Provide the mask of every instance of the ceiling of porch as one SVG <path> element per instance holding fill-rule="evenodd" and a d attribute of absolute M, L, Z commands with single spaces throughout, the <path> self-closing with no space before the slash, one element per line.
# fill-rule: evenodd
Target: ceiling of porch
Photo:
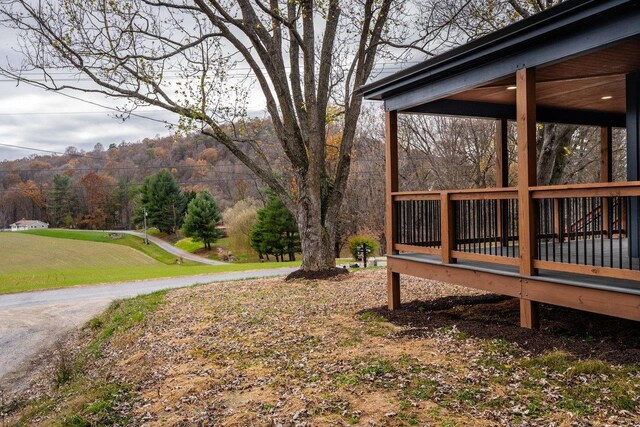
<path fill-rule="evenodd" d="M 640 36 L 628 41 L 610 46 L 600 50 L 554 63 L 538 67 L 536 73 L 536 94 L 538 106 L 558 109 L 581 110 L 612 113 L 626 113 L 625 75 L 630 72 L 640 70 Z M 516 105 L 515 75 L 482 86 L 451 95 L 447 99 L 461 101 L 469 101 L 511 105 Z"/>

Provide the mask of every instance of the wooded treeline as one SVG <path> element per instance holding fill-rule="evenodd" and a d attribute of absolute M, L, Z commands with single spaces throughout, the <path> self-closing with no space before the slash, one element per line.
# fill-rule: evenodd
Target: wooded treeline
<path fill-rule="evenodd" d="M 260 180 L 215 141 L 200 133 L 179 137 L 150 138 L 136 143 L 125 143 L 104 147 L 99 144 L 90 152 L 82 152 L 70 147 L 64 155 L 33 155 L 19 160 L 0 162 L 0 226 L 4 227 L 21 218 L 41 219 L 55 226 L 86 228 L 131 228 L 137 226 L 134 213 L 141 204 L 138 194 L 145 177 L 164 169 L 171 173 L 184 193 L 208 190 L 219 204 L 221 211 L 249 201 L 259 207 L 265 205 L 269 196 Z M 419 116 L 401 116 L 400 126 L 401 154 L 401 190 L 428 190 L 495 187 L 496 167 L 495 143 L 496 123 L 490 120 Z M 339 254 L 350 236 L 369 233 L 384 243 L 384 125 L 380 108 L 373 106 L 365 109 L 356 135 L 352 170 L 343 205 L 338 217 L 335 253 Z M 599 129 L 590 127 L 572 127 L 561 140 L 562 144 L 553 163 L 551 179 L 540 184 L 594 182 L 599 181 L 600 153 Z M 626 159 L 623 130 L 615 130 L 613 140 L 614 180 L 624 180 Z M 268 151 L 273 141 L 269 121 L 255 119 L 241 125 Z M 514 126 L 509 127 L 510 185 L 515 185 L 516 154 Z M 549 161 L 542 154 L 549 125 L 540 125 L 538 142 L 539 162 Z M 330 129 L 327 147 L 340 143 L 340 130 Z"/>

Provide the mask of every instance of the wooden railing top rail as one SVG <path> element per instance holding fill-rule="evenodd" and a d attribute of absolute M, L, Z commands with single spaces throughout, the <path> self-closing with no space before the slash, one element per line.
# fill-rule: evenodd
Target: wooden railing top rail
<path fill-rule="evenodd" d="M 393 192 L 392 195 L 393 200 L 400 201 L 423 200 L 440 200 L 443 193 L 448 193 L 451 200 L 471 200 L 494 199 L 517 199 L 517 189 L 513 187 L 506 187 L 504 188 L 467 189 L 457 190 L 423 191 Z"/>
<path fill-rule="evenodd" d="M 552 198 L 583 197 L 605 197 L 628 196 L 640 196 L 640 181 L 634 181 L 630 182 L 596 183 L 547 186 L 529 187 L 531 197 L 535 199 Z"/>
<path fill-rule="evenodd" d="M 605 197 L 628 196 L 640 196 L 640 181 L 627 182 L 595 183 L 528 187 L 533 199 L 579 197 Z M 517 199 L 517 189 L 513 186 L 503 188 L 466 189 L 456 190 L 422 191 L 392 192 L 392 198 L 397 201 L 426 200 L 440 200 L 443 193 L 448 193 L 451 200 Z"/>

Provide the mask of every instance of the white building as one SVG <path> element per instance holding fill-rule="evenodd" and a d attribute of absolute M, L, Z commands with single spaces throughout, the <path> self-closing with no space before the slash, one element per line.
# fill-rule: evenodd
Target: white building
<path fill-rule="evenodd" d="M 17 231 L 37 229 L 47 229 L 49 226 L 49 224 L 38 220 L 29 220 L 23 219 L 10 225 L 12 231 Z"/>

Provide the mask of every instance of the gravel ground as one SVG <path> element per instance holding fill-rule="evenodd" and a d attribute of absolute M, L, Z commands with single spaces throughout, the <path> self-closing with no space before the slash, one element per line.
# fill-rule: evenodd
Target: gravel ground
<path fill-rule="evenodd" d="M 640 380 L 638 324 L 567 310 L 544 307 L 542 331 L 526 331 L 517 327 L 518 301 L 442 283 L 402 277 L 403 309 L 390 313 L 384 308 L 386 271 L 382 270 L 363 271 L 331 281 L 284 281 L 280 278 L 226 283 L 172 291 L 154 314 L 125 334 L 116 334 L 84 372 L 81 380 L 120 385 L 108 412 L 95 410 L 97 403 L 67 390 L 40 391 L 40 401 L 55 402 L 53 409 L 30 418 L 30 424 L 70 423 L 80 416 L 86 423 L 161 426 L 215 425 L 244 426 L 388 425 L 479 426 L 529 425 L 550 426 L 640 426 Z M 91 338 L 85 334 L 74 348 Z"/>

